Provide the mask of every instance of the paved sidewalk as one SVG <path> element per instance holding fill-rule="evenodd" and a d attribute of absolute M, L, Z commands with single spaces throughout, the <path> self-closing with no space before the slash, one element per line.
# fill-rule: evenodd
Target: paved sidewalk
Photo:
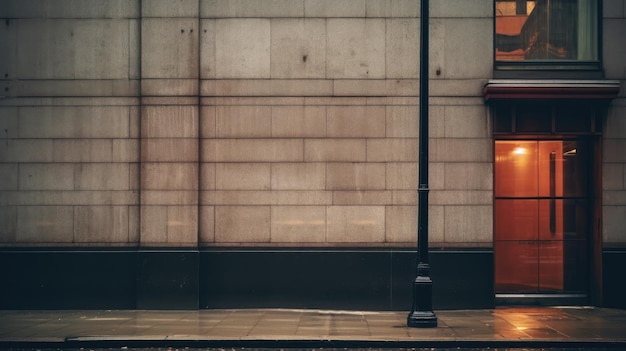
<path fill-rule="evenodd" d="M 335 348 L 352 347 L 399 348 L 442 347 L 572 347 L 626 349 L 626 310 L 596 308 L 565 307 L 561 308 L 499 308 L 492 310 L 457 310 L 437 311 L 438 328 L 406 328 L 407 312 L 339 311 L 312 310 L 266 309 L 168 311 L 141 310 L 0 311 L 0 348 L 15 348 L 162 347 L 206 347 Z"/>

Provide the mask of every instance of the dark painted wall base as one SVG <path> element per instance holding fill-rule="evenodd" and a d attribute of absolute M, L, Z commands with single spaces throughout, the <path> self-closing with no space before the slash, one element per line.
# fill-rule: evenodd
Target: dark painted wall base
<path fill-rule="evenodd" d="M 103 250 L 93 251 L 74 251 L 64 250 L 46 251 L 13 250 L 0 252 L 0 309 L 127 309 L 135 307 L 136 286 L 137 276 L 135 251 L 107 251 Z"/>
<path fill-rule="evenodd" d="M 135 309 L 260 308 L 264 307 L 385 310 L 411 310 L 412 290 L 416 264 L 415 251 L 390 249 L 370 250 L 361 249 L 349 250 L 233 250 L 223 249 L 203 250 L 84 250 L 66 249 L 44 250 L 4 249 L 0 254 L 0 309 Z M 430 256 L 434 309 L 494 308 L 493 265 L 493 252 L 489 250 L 432 250 Z M 604 306 L 626 308 L 626 285 L 623 278 L 623 269 L 626 265 L 626 250 L 604 251 Z"/>
<path fill-rule="evenodd" d="M 412 302 L 412 289 L 415 276 L 416 256 L 414 251 L 390 250 L 326 251 L 232 251 L 224 250 L 203 253 L 201 261 L 201 271 L 206 273 L 201 276 L 201 290 L 200 307 L 205 308 L 286 307 L 299 308 L 395 310 L 410 310 Z M 493 271 L 493 257 L 490 251 L 435 251 L 430 253 L 431 273 L 433 284 L 433 307 L 437 309 L 455 308 L 488 308 L 494 306 L 493 285 L 493 274 L 483 274 Z"/>
<path fill-rule="evenodd" d="M 198 283 L 199 272 L 198 267 L 199 251 L 140 251 L 137 255 L 138 274 L 137 285 L 137 309 L 197 309 L 199 296 Z"/>
<path fill-rule="evenodd" d="M 626 279 L 624 273 L 624 269 L 626 266 L 626 250 L 608 250 L 603 253 L 603 306 L 608 307 L 619 308 L 626 309 Z"/>
<path fill-rule="evenodd" d="M 415 277 L 415 252 L 404 250 L 135 250 L 28 250 L 6 249 L 0 252 L 0 264 L 3 268 L 0 278 L 0 309 L 179 309 L 266 307 L 391 310 L 411 310 L 412 281 Z M 493 256 L 491 251 L 433 251 L 430 258 L 433 283 L 433 307 L 437 309 L 456 308 L 488 308 L 494 305 L 492 276 Z"/>

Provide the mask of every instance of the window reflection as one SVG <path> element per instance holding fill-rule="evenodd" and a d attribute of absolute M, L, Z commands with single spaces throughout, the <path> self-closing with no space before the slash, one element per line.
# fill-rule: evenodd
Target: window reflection
<path fill-rule="evenodd" d="M 496 61 L 517 61 L 538 60 L 542 61 L 561 60 L 593 61 L 597 60 L 597 26 L 597 0 L 495 0 Z"/>

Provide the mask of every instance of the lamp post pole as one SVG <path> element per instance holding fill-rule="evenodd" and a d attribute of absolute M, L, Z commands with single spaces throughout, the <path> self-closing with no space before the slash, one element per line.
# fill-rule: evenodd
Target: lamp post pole
<path fill-rule="evenodd" d="M 413 302 L 412 309 L 407 319 L 407 326 L 412 327 L 437 327 L 437 318 L 432 309 L 432 281 L 430 277 L 430 268 L 428 256 L 428 194 L 429 190 L 428 183 L 428 156 L 429 134 L 428 119 L 429 91 L 428 93 L 429 81 L 429 4 L 428 0 L 421 0 L 420 7 L 420 62 L 419 105 L 419 161 L 418 210 L 417 275 L 413 284 Z"/>

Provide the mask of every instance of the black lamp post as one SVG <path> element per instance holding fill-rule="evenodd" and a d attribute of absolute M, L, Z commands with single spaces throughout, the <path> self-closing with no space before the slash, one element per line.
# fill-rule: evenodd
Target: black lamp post
<path fill-rule="evenodd" d="M 432 281 L 430 277 L 430 268 L 428 256 L 428 153 L 429 138 L 428 115 L 429 57 L 429 0 L 421 0 L 420 7 L 420 55 L 419 136 L 419 174 L 418 197 L 418 208 L 417 275 L 413 284 L 413 304 L 412 309 L 407 319 L 407 326 L 412 327 L 437 327 L 437 318 L 432 309 Z"/>

